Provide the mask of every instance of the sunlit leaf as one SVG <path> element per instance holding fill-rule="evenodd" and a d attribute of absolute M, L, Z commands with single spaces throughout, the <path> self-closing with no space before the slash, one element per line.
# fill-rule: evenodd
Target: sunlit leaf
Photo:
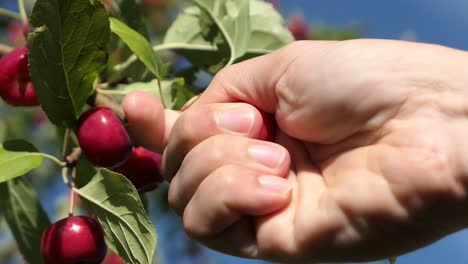
<path fill-rule="evenodd" d="M 98 218 L 102 225 L 105 234 L 106 242 L 110 250 L 116 252 L 129 263 L 137 263 L 146 264 L 153 263 L 153 259 L 156 247 L 156 232 L 145 211 L 144 207 L 134 186 L 124 176 L 117 174 L 105 169 L 101 169 L 86 186 L 75 190 L 83 199 L 89 212 Z"/>
<path fill-rule="evenodd" d="M 31 13 L 30 20 L 31 25 L 38 28 L 31 38 L 29 57 L 31 78 L 42 106 L 51 122 L 59 126 L 73 127 L 74 123 L 81 113 L 84 105 L 94 88 L 94 83 L 100 71 L 107 65 L 107 47 L 110 35 L 109 25 L 107 13 L 100 1 L 94 0 L 79 1 L 71 0 L 37 0 Z"/>

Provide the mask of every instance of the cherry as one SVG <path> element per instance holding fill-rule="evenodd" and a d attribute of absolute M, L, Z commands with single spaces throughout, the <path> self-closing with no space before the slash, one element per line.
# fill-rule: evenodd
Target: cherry
<path fill-rule="evenodd" d="M 111 253 L 107 255 L 103 262 L 100 264 L 126 264 L 125 260 L 124 260 L 119 256 L 113 252 L 111 252 Z"/>
<path fill-rule="evenodd" d="M 142 147 L 135 147 L 126 162 L 113 170 L 127 177 L 132 183 L 140 193 L 147 192 L 154 190 L 164 179 L 160 172 L 161 162 L 162 158 L 160 154 L 150 151 Z"/>
<path fill-rule="evenodd" d="M 41 242 L 41 251 L 43 258 L 44 264 L 74 264 L 78 263 L 89 264 L 98 264 L 106 257 L 107 247 L 104 240 L 103 230 L 100 224 L 96 219 L 86 216 L 72 216 L 61 220 L 50 226 L 43 234 Z"/>
<path fill-rule="evenodd" d="M 257 138 L 257 139 L 267 141 L 274 141 L 276 134 L 276 126 L 274 116 L 270 114 L 263 111 L 260 111 L 263 119 L 263 124 L 260 133 Z"/>
<path fill-rule="evenodd" d="M 96 166 L 111 168 L 118 166 L 124 162 L 128 158 L 131 153 L 132 147 L 132 142 L 125 128 L 115 113 L 109 107 L 95 107 L 83 114 L 78 121 L 77 130 L 77 136 L 81 149 L 88 160 Z"/>
<path fill-rule="evenodd" d="M 30 79 L 28 64 L 28 48 L 24 47 L 16 49 L 0 58 L 0 97 L 7 103 L 13 106 L 37 106 L 39 103 L 36 93 Z"/>
<path fill-rule="evenodd" d="M 307 39 L 309 31 L 308 26 L 303 16 L 299 14 L 294 14 L 288 18 L 288 27 L 292 34 L 296 40 L 303 40 Z"/>

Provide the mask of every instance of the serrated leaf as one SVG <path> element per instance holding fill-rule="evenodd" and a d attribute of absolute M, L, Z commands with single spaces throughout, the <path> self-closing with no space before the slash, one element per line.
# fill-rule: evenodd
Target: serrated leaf
<path fill-rule="evenodd" d="M 228 0 L 224 1 L 214 0 L 191 0 L 210 16 L 211 20 L 215 23 L 222 35 L 229 48 L 230 57 L 228 65 L 233 63 L 238 58 L 242 57 L 245 53 L 247 49 L 249 41 L 249 34 L 245 34 L 250 32 L 250 10 L 249 0 Z"/>
<path fill-rule="evenodd" d="M 153 50 L 151 44 L 143 36 L 120 21 L 115 18 L 109 18 L 110 23 L 111 31 L 120 37 L 135 54 L 148 68 L 156 77 L 161 80 L 164 76 L 164 66 L 159 58 Z"/>
<path fill-rule="evenodd" d="M 42 259 L 40 249 L 42 233 L 50 224 L 50 220 L 42 207 L 30 183 L 25 178 L 18 178 L 4 183 L 0 183 L 0 207 L 17 242 L 19 248 L 23 256 L 28 263 L 35 264 L 42 264 Z"/>
<path fill-rule="evenodd" d="M 211 72 L 215 72 L 222 68 L 227 62 L 226 57 L 231 56 L 220 49 L 220 45 L 212 35 L 221 34 L 216 25 L 206 22 L 206 16 L 198 6 L 192 6 L 187 8 L 178 16 L 169 29 L 164 39 L 164 45 L 185 57 L 193 64 L 201 68 L 209 69 Z M 269 53 L 293 41 L 293 37 L 285 26 L 284 20 L 271 4 L 256 0 L 250 2 L 250 33 L 244 35 L 248 37 L 247 49 L 243 55 L 236 56 L 235 60 L 236 62 L 248 59 L 257 56 Z"/>
<path fill-rule="evenodd" d="M 31 170 L 38 167 L 42 164 L 43 158 L 42 154 L 37 151 L 34 146 L 29 143 L 25 141 L 19 140 L 12 141 L 8 141 L 0 145 L 0 183 L 5 182 L 17 177 L 21 176 L 25 174 Z"/>
<path fill-rule="evenodd" d="M 33 8 L 30 18 L 30 22 L 32 26 L 39 28 L 32 36 L 32 40 L 29 55 L 31 78 L 42 106 L 52 123 L 57 125 L 69 127 L 73 126 L 94 87 L 94 83 L 100 71 L 106 66 L 107 58 L 107 46 L 110 36 L 108 17 L 107 13 L 100 1 L 92 0 L 83 1 L 69 0 L 37 0 Z"/>
<path fill-rule="evenodd" d="M 156 247 L 156 232 L 145 211 L 137 191 L 130 181 L 123 176 L 105 169 L 101 169 L 86 186 L 75 190 L 85 202 L 89 212 L 97 217 L 101 223 L 105 234 L 106 242 L 110 250 L 116 252 L 129 263 L 137 263 L 146 264 L 153 263 L 153 259 Z"/>
<path fill-rule="evenodd" d="M 162 92 L 163 100 L 166 104 L 166 108 L 175 110 L 179 110 L 185 103 L 196 95 L 186 87 L 185 83 L 183 78 L 177 78 L 172 80 L 165 80 L 161 82 L 162 88 Z M 156 79 L 149 82 L 136 82 L 131 84 L 125 85 L 120 85 L 119 87 L 118 94 L 125 95 L 133 91 L 142 91 L 150 94 L 158 98 L 162 98 L 161 97 L 157 88 L 158 83 Z"/>

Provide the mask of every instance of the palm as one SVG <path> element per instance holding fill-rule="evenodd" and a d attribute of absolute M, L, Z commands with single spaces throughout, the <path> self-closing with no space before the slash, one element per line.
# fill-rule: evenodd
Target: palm
<path fill-rule="evenodd" d="M 422 118 L 417 118 L 404 121 L 391 120 L 384 126 L 369 132 L 355 134 L 336 144 L 305 144 L 282 135 L 279 143 L 287 147 L 291 154 L 293 163 L 289 178 L 295 179 L 296 185 L 291 203 L 281 211 L 257 221 L 257 235 L 260 252 L 275 258 L 290 253 L 289 261 L 296 250 L 310 255 L 300 256 L 310 260 L 316 253 L 322 259 L 334 261 L 352 258 L 362 260 L 393 256 L 401 252 L 418 247 L 437 238 L 442 234 L 454 230 L 431 230 L 432 223 L 419 222 L 427 216 L 440 214 L 445 216 L 443 199 L 457 194 L 461 187 L 446 166 L 449 153 L 440 152 L 448 148 L 446 135 L 442 129 L 437 130 L 438 125 Z M 311 248 L 316 250 L 304 251 L 300 248 Z M 432 216 L 428 219 L 434 219 L 438 217 Z M 410 228 L 414 224 L 417 229 Z"/>

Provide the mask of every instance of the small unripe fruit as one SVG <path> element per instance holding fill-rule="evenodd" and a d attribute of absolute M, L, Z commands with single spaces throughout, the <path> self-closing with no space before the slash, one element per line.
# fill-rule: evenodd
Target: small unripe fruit
<path fill-rule="evenodd" d="M 162 158 L 160 154 L 150 151 L 142 147 L 135 147 L 126 162 L 113 170 L 127 177 L 132 183 L 140 193 L 147 192 L 155 189 L 158 185 L 164 181 L 164 177 L 161 175 L 160 170 L 161 162 Z"/>
<path fill-rule="evenodd" d="M 309 28 L 303 16 L 299 14 L 294 14 L 288 18 L 288 27 L 292 34 L 296 40 L 304 40 L 308 38 L 309 30 Z"/>
<path fill-rule="evenodd" d="M 37 106 L 39 103 L 36 93 L 30 79 L 28 64 L 28 48 L 23 47 L 16 49 L 0 58 L 0 97 L 8 104 L 15 106 Z"/>
<path fill-rule="evenodd" d="M 93 218 L 85 216 L 72 216 L 61 220 L 50 226 L 43 234 L 41 242 L 41 251 L 43 258 L 44 264 L 74 264 L 78 263 L 87 264 L 98 264 L 102 262 L 106 255 L 107 249 L 104 239 L 103 229 L 98 221 Z"/>
<path fill-rule="evenodd" d="M 100 167 L 113 168 L 125 162 L 131 153 L 132 149 L 132 142 L 125 128 L 120 120 L 114 112 L 109 107 L 95 107 L 82 115 L 78 121 L 77 130 L 77 137 L 81 148 L 86 158 L 93 164 Z"/>

